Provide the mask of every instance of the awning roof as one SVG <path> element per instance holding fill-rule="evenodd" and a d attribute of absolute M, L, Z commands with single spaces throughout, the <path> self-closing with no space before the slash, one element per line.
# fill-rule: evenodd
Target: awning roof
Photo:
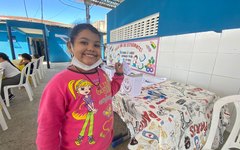
<path fill-rule="evenodd" d="M 38 19 L 34 18 L 29 18 L 17 16 L 1 16 L 0 14 L 0 23 L 4 23 L 4 24 L 8 21 L 20 21 L 29 22 L 36 23 L 45 24 L 51 26 L 56 26 L 70 28 L 72 27 L 72 25 L 61 23 L 51 21 Z"/>
<path fill-rule="evenodd" d="M 17 29 L 27 34 L 37 34 L 42 35 L 43 33 L 43 31 L 39 29 L 27 28 L 20 28 L 18 27 Z"/>

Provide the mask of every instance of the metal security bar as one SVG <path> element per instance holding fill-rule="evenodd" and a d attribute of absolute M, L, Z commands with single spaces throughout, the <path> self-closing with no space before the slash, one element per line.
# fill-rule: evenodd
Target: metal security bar
<path fill-rule="evenodd" d="M 103 7 L 112 9 L 117 7 L 120 3 L 124 1 L 125 0 L 78 0 L 76 1 L 83 2 L 90 4 L 98 5 Z"/>

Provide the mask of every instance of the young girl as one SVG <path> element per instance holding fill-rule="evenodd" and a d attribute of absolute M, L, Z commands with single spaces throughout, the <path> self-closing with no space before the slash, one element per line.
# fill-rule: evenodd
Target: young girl
<path fill-rule="evenodd" d="M 20 82 L 20 78 L 21 76 L 20 72 L 12 62 L 10 61 L 8 56 L 4 53 L 0 53 L 0 68 L 3 69 L 3 74 L 4 78 L 2 80 L 1 91 L 1 95 L 3 99 L 5 99 L 4 95 L 4 91 L 3 90 L 4 86 L 10 85 L 14 85 L 19 83 Z M 11 92 L 9 89 L 8 93 L 9 91 L 9 98 L 10 100 L 14 98 L 15 97 Z"/>
<path fill-rule="evenodd" d="M 20 67 L 21 69 L 19 70 L 23 69 L 24 65 L 25 66 L 32 61 L 32 56 L 26 53 L 22 53 L 24 54 L 21 54 L 21 58 L 22 58 L 19 64 L 19 66 L 22 66 Z M 30 74 L 32 74 L 34 66 L 33 63 L 32 63 L 30 67 Z"/>
<path fill-rule="evenodd" d="M 98 67 L 102 62 L 100 48 L 100 35 L 96 28 L 89 24 L 79 24 L 74 27 L 70 35 L 70 42 L 67 44 L 73 58 L 71 64 L 67 69 L 57 74 L 48 84 L 43 92 L 39 108 L 38 123 L 37 144 L 38 150 L 106 150 L 110 146 L 113 135 L 113 125 L 112 96 L 117 93 L 124 78 L 122 64 L 118 63 L 115 64 L 116 73 L 113 77 L 111 83 L 105 72 Z"/>

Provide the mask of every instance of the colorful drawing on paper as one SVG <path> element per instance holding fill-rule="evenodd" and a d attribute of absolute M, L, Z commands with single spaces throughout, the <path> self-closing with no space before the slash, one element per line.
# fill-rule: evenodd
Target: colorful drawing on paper
<path fill-rule="evenodd" d="M 153 38 L 155 39 L 150 39 L 138 41 L 133 41 L 118 43 L 111 43 L 107 45 L 106 49 L 105 54 L 107 58 L 107 64 L 109 65 L 113 65 L 117 62 L 121 62 L 125 61 L 132 69 L 142 72 L 155 75 L 156 69 L 156 64 L 158 45 L 158 38 Z"/>

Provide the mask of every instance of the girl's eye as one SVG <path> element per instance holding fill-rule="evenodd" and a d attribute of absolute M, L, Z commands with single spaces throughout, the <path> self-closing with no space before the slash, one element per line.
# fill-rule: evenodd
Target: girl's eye
<path fill-rule="evenodd" d="M 94 45 L 96 48 L 100 48 L 100 44 L 96 44 Z"/>
<path fill-rule="evenodd" d="M 91 88 L 88 89 L 91 90 Z"/>
<path fill-rule="evenodd" d="M 86 88 L 82 87 L 81 90 L 84 91 L 84 89 Z"/>
<path fill-rule="evenodd" d="M 79 42 L 83 45 L 88 45 L 88 42 L 84 41 Z"/>

